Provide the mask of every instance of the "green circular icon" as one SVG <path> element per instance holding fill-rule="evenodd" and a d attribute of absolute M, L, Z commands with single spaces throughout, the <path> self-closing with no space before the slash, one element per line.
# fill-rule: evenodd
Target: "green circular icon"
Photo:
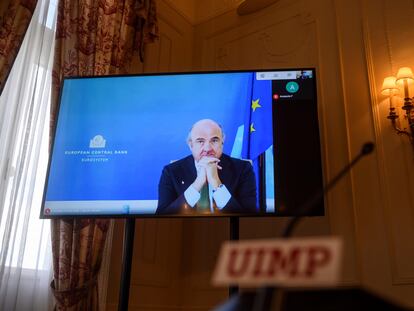
<path fill-rule="evenodd" d="M 293 81 L 286 83 L 286 90 L 290 93 L 295 93 L 299 90 L 299 86 L 298 83 L 297 83 Z"/>

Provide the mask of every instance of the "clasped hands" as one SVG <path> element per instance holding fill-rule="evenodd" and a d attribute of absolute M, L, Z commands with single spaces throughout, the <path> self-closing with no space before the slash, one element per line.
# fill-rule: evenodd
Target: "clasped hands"
<path fill-rule="evenodd" d="M 196 163 L 197 175 L 195 180 L 192 185 L 199 193 L 206 182 L 214 188 L 212 189 L 216 189 L 221 183 L 220 179 L 218 175 L 218 170 L 220 170 L 223 168 L 219 164 L 220 160 L 214 157 L 204 156 Z"/>

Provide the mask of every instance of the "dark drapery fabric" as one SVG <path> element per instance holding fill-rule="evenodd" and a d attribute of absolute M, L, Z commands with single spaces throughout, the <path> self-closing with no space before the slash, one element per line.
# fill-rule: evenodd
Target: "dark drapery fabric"
<path fill-rule="evenodd" d="M 8 76 L 18 52 L 31 19 L 37 3 L 37 0 L 9 0 L 8 6 L 3 3 L 5 9 L 0 16 L 0 94 L 1 94 Z"/>
<path fill-rule="evenodd" d="M 56 115 L 57 100 L 63 78 L 73 76 L 94 76 L 127 73 L 133 55 L 139 55 L 142 62 L 144 45 L 154 41 L 158 35 L 155 0 L 59 0 L 52 90 L 51 124 L 53 126 Z M 56 219 L 51 222 L 54 279 L 51 285 L 56 299 L 56 310 L 99 310 L 97 277 L 101 264 L 104 247 L 110 219 Z"/>

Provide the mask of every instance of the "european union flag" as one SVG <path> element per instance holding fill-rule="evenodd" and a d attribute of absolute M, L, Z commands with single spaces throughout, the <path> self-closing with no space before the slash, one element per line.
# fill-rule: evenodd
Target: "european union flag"
<path fill-rule="evenodd" d="M 272 134 L 272 97 L 271 80 L 257 80 L 255 75 L 252 80 L 252 89 L 250 102 L 247 105 L 248 111 L 244 129 L 243 155 L 248 158 L 254 161 L 255 160 L 272 145 L 273 141 Z"/>
<path fill-rule="evenodd" d="M 253 86 L 251 103 L 250 108 L 250 116 L 249 133 L 250 137 L 249 158 L 253 160 L 268 149 L 273 144 L 272 133 L 272 99 L 271 80 L 259 80 L 253 79 Z"/>
<path fill-rule="evenodd" d="M 257 73 L 254 73 L 251 81 L 252 84 L 250 101 L 246 105 L 247 111 L 245 120 L 244 133 L 243 150 L 242 154 L 244 158 L 251 158 L 256 177 L 256 182 L 259 192 L 263 191 L 262 187 L 266 186 L 260 184 L 260 175 L 259 156 L 263 153 L 273 144 L 272 129 L 272 89 L 271 80 L 257 80 Z M 258 206 L 260 206 L 260 202 L 258 200 Z"/>

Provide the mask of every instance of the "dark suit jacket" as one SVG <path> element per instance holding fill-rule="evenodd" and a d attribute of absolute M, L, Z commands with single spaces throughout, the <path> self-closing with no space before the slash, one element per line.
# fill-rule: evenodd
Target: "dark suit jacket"
<path fill-rule="evenodd" d="M 234 213 L 256 213 L 256 186 L 255 177 L 252 166 L 249 162 L 243 160 L 232 158 L 224 154 L 222 154 L 219 165 L 223 168 L 217 172 L 221 181 L 229 191 L 232 197 L 221 212 Z M 195 210 L 191 208 L 186 201 L 184 195 L 185 190 L 193 183 L 197 175 L 193 155 L 187 157 L 172 163 L 164 167 L 159 184 L 159 195 L 158 206 L 156 212 L 158 214 L 193 214 Z"/>

